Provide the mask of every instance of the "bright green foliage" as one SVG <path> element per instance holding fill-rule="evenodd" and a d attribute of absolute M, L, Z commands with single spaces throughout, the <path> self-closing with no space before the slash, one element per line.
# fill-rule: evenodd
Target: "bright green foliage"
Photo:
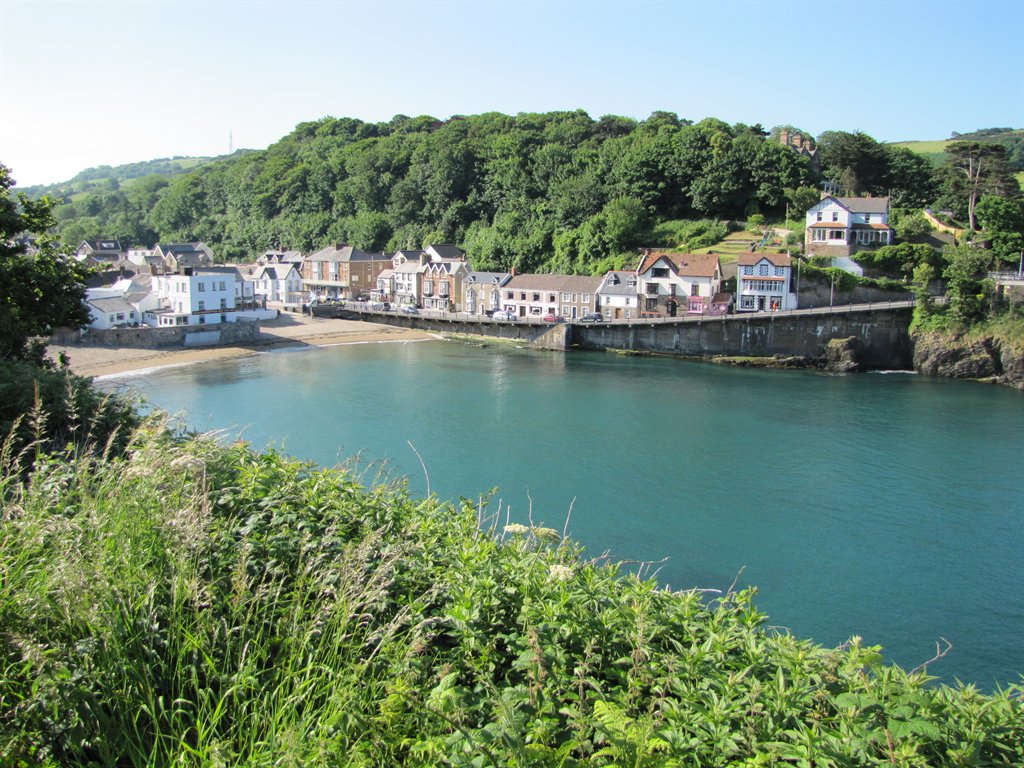
<path fill-rule="evenodd" d="M 90 322 L 84 301 L 85 293 L 84 281 L 89 271 L 71 256 L 71 250 L 56 241 L 50 231 L 54 224 L 51 201 L 46 198 L 33 202 L 22 195 L 17 203 L 9 192 L 14 183 L 7 168 L 0 164 L 0 359 L 28 360 L 41 365 L 44 359 L 44 346 L 38 337 L 50 335 L 54 328 L 64 326 L 76 328 Z M 20 237 L 34 235 L 32 251 Z"/>
<path fill-rule="evenodd" d="M 208 439 L 173 439 L 158 421 L 139 431 L 124 458 L 105 462 L 43 461 L 28 481 L 9 471 L 0 474 L 0 752 L 7 764 L 182 766 L 238 765 L 703 766 L 1021 765 L 1024 761 L 1024 714 L 1019 686 L 987 697 L 970 688 L 932 687 L 926 674 L 885 666 L 877 649 L 852 641 L 832 651 L 766 628 L 749 590 L 717 596 L 668 591 L 584 554 L 551 528 L 516 523 L 499 530 L 485 502 L 457 508 L 433 499 L 411 499 L 400 486 L 365 488 L 345 470 L 324 470 L 239 444 L 224 447 Z"/>
<path fill-rule="evenodd" d="M 1019 267 L 1024 249 L 1024 201 L 1021 197 L 1013 198 L 1005 198 L 988 195 L 980 199 L 976 211 L 985 236 L 989 240 L 995 263 L 999 264 Z"/>
<path fill-rule="evenodd" d="M 943 254 L 947 262 L 943 275 L 947 283 L 948 310 L 950 317 L 963 324 L 969 324 L 974 321 L 982 319 L 986 311 L 986 288 L 984 284 L 987 270 L 991 267 L 992 253 L 967 245 L 947 247 Z"/>
<path fill-rule="evenodd" d="M 896 245 L 884 246 L 877 249 L 857 252 L 854 258 L 860 264 L 884 275 L 902 278 L 909 277 L 918 265 L 923 264 L 940 265 L 942 261 L 938 252 L 930 246 L 923 244 L 901 243 Z"/>

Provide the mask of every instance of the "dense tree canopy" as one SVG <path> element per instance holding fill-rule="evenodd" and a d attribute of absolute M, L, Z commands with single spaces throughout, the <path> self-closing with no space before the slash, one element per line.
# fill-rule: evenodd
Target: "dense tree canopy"
<path fill-rule="evenodd" d="M 797 218 L 818 197 L 821 178 L 841 182 L 845 194 L 889 195 L 895 208 L 916 208 L 961 196 L 963 183 L 935 173 L 925 157 L 877 141 L 861 132 L 826 131 L 818 139 L 820 173 L 806 156 L 780 143 L 780 133 L 810 135 L 791 126 L 730 125 L 713 117 L 694 123 L 670 112 L 655 112 L 643 121 L 608 115 L 595 120 L 582 111 L 506 115 L 495 113 L 439 119 L 398 115 L 384 124 L 334 117 L 305 123 L 265 151 L 241 154 L 203 165 L 187 175 L 168 178 L 147 176 L 77 197 L 57 210 L 61 233 L 70 242 L 101 236 L 149 246 L 159 240 L 204 240 L 227 258 L 246 258 L 271 247 L 315 250 L 337 240 L 372 250 L 420 247 L 428 240 L 459 242 L 477 267 L 548 271 L 593 272 L 618 261 L 639 244 L 651 244 L 660 225 L 678 220 L 737 220 L 753 215 L 782 216 L 788 205 Z"/>
<path fill-rule="evenodd" d="M 54 223 L 49 198 L 33 201 L 21 194 L 20 203 L 12 198 L 10 190 L 14 183 L 7 168 L 0 164 L 0 360 L 27 360 L 38 363 L 43 362 L 43 347 L 38 338 L 49 334 L 55 327 L 66 326 L 77 327 L 88 322 L 88 313 L 84 303 L 86 268 L 72 257 L 68 248 L 60 246 L 50 233 Z M 26 241 L 30 236 L 34 241 L 30 250 Z"/>

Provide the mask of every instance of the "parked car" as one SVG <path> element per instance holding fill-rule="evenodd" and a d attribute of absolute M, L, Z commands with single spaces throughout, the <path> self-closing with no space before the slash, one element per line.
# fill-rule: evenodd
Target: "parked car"
<path fill-rule="evenodd" d="M 371 303 L 370 308 L 371 310 L 380 311 L 386 311 L 391 309 L 391 306 L 389 302 L 384 302 L 379 301 Z"/>
<path fill-rule="evenodd" d="M 401 308 L 401 312 L 408 314 L 413 315 L 419 313 L 417 307 L 410 305 L 406 305 Z"/>
<path fill-rule="evenodd" d="M 553 324 L 563 322 L 564 318 L 556 314 L 550 313 L 543 316 L 542 320 L 546 323 Z"/>
<path fill-rule="evenodd" d="M 511 311 L 498 309 L 500 310 L 494 310 L 491 316 L 492 319 L 497 320 L 516 321 L 516 314 Z"/>
<path fill-rule="evenodd" d="M 578 322 L 585 323 L 603 322 L 602 316 L 598 313 L 586 313 L 578 318 Z"/>

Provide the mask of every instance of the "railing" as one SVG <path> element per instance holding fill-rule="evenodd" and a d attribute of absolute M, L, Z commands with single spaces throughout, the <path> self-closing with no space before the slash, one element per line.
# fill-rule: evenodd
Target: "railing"
<path fill-rule="evenodd" d="M 987 275 L 988 279 L 998 282 L 1024 282 L 1024 273 L 1020 272 L 1000 272 L 990 271 Z"/>

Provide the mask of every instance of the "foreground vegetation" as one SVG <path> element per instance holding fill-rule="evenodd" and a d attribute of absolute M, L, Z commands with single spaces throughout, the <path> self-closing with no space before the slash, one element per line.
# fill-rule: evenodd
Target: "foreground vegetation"
<path fill-rule="evenodd" d="M 720 595 L 666 591 L 601 559 L 592 560 L 551 528 L 513 523 L 487 504 L 411 498 L 400 484 L 367 488 L 346 468 L 326 470 L 246 446 L 173 433 L 163 421 L 151 418 L 114 451 L 104 442 L 46 452 L 30 443 L 2 452 L 0 545 L 0 762 L 4 765 L 464 765 L 468 766 L 673 765 L 715 766 L 1018 765 L 1024 763 L 1024 708 L 1020 686 L 986 696 L 969 687 L 932 687 L 925 669 L 909 672 L 885 665 L 877 649 L 855 639 L 832 651 L 766 628 L 748 590 Z"/>

